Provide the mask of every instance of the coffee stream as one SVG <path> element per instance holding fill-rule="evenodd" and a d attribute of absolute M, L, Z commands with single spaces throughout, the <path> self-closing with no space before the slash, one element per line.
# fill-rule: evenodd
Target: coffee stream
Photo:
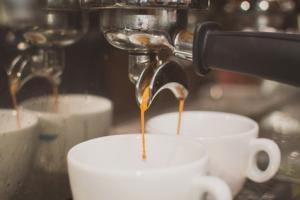
<path fill-rule="evenodd" d="M 145 140 L 145 113 L 148 109 L 148 103 L 150 95 L 150 86 L 146 87 L 143 93 L 142 98 L 141 104 L 140 106 L 141 124 L 142 142 L 142 159 L 145 160 L 147 159 L 146 147 Z"/>
<path fill-rule="evenodd" d="M 146 144 L 145 139 L 145 113 L 148 109 L 148 103 L 150 96 L 150 88 L 149 86 L 145 88 L 143 92 L 142 99 L 140 107 L 140 115 L 141 119 L 140 121 L 141 125 L 142 143 L 142 158 L 143 160 L 147 160 Z M 182 122 L 182 114 L 184 110 L 185 99 L 184 98 L 181 98 L 179 101 L 179 112 L 177 128 L 177 135 L 181 134 L 180 133 L 181 126 Z M 182 94 L 181 96 L 183 97 L 183 89 L 179 88 L 177 88 L 180 92 Z"/>
<path fill-rule="evenodd" d="M 179 135 L 181 130 L 182 120 L 182 114 L 184 110 L 185 99 L 184 101 L 184 99 L 180 99 L 179 102 L 179 111 L 178 116 L 177 131 L 177 135 Z"/>
<path fill-rule="evenodd" d="M 179 101 L 178 118 L 177 131 L 177 135 L 179 135 L 181 130 L 182 120 L 182 114 L 184 110 L 185 100 L 184 95 L 185 97 L 184 93 L 184 89 L 182 87 L 178 87 L 176 88 L 178 92 L 180 95 Z"/>
<path fill-rule="evenodd" d="M 19 85 L 19 79 L 17 78 L 11 78 L 9 88 L 10 86 L 10 92 L 12 100 L 13 106 L 16 112 L 16 119 L 17 127 L 20 128 L 21 128 L 20 117 L 20 113 L 19 106 L 17 100 L 17 92 Z"/>
<path fill-rule="evenodd" d="M 57 84 L 53 84 L 52 89 L 54 101 L 54 112 L 58 112 L 59 108 L 59 88 Z"/>
<path fill-rule="evenodd" d="M 16 119 L 17 127 L 20 128 L 21 128 L 20 116 L 20 112 L 19 105 L 17 99 L 17 93 L 20 82 L 21 81 L 17 78 L 10 78 L 9 86 L 10 90 L 10 94 L 12 99 L 13 106 L 16 112 Z M 53 84 L 52 87 L 53 96 L 54 100 L 54 112 L 58 112 L 59 104 L 59 89 L 57 84 Z"/>

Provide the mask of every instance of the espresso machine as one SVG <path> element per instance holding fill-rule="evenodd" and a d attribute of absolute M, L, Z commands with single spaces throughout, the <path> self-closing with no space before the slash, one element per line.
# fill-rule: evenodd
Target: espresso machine
<path fill-rule="evenodd" d="M 184 72 L 184 65 L 193 65 L 197 74 L 204 75 L 211 70 L 224 70 L 248 74 L 289 84 L 299 86 L 300 80 L 297 75 L 299 71 L 298 66 L 299 58 L 297 54 L 300 38 L 297 34 L 254 32 L 223 31 L 217 23 L 199 18 L 197 24 L 191 24 L 188 16 L 189 12 L 202 13 L 207 13 L 211 2 L 207 0 L 189 1 L 119 1 L 83 0 L 79 2 L 75 1 L 44 1 L 38 3 L 32 0 L 19 5 L 14 1 L 2 1 L 7 13 L 2 23 L 6 25 L 23 38 L 24 42 L 17 46 L 25 54 L 16 57 L 8 68 L 8 74 L 17 74 L 21 80 L 20 86 L 35 76 L 42 76 L 57 84 L 60 82 L 59 78 L 63 70 L 64 63 L 62 47 L 73 44 L 86 32 L 88 20 L 84 18 L 84 13 L 97 12 L 99 16 L 99 28 L 108 42 L 113 46 L 127 51 L 129 55 L 128 67 L 129 79 L 135 84 L 137 104 L 141 104 L 141 97 L 145 87 L 149 86 L 151 92 L 149 105 L 159 92 L 167 88 L 178 98 L 186 98 L 188 91 L 188 82 Z M 14 13 L 31 13 L 25 18 Z M 43 8 L 40 13 L 32 11 L 37 8 Z"/>
<path fill-rule="evenodd" d="M 129 51 L 129 78 L 136 86 L 136 99 L 140 105 L 142 92 L 146 86 L 150 85 L 151 92 L 150 105 L 153 99 L 163 89 L 170 89 L 177 98 L 185 98 L 187 94 L 187 79 L 184 75 L 183 68 L 174 60 L 185 60 L 191 62 L 198 74 L 205 75 L 211 70 L 224 70 L 253 75 L 293 85 L 299 86 L 300 80 L 298 76 L 299 70 L 298 64 L 300 60 L 298 54 L 300 37 L 296 34 L 277 33 L 224 31 L 217 23 L 204 20 L 192 26 L 188 26 L 188 13 L 193 11 L 202 12 L 208 12 L 210 1 L 114 1 L 86 0 L 80 2 L 83 10 L 99 12 L 100 23 L 99 27 L 110 44 L 117 48 Z M 184 89 L 186 95 L 180 96 L 176 90 L 178 86 Z"/>
<path fill-rule="evenodd" d="M 21 89 L 23 85 L 33 78 L 38 77 L 44 78 L 54 85 L 58 86 L 61 82 L 61 75 L 63 71 L 65 63 L 64 51 L 64 47 L 71 45 L 80 39 L 87 30 L 87 22 L 81 12 L 77 1 L 37 1 L 33 0 L 19 1 L 10 1 L 2 0 L 1 5 L 2 9 L 1 26 L 6 28 L 7 32 L 6 36 L 8 45 L 12 46 L 17 53 L 9 65 L 5 66 L 7 74 L 9 78 L 10 85 L 15 83 L 17 91 Z"/>
<path fill-rule="evenodd" d="M 147 103 L 149 107 L 156 96 L 166 89 L 171 91 L 177 99 L 186 99 L 189 93 L 188 78 L 185 73 L 186 68 L 193 67 L 196 73 L 202 76 L 206 75 L 212 70 L 223 70 L 252 75 L 300 87 L 299 69 L 300 36 L 296 34 L 256 32 L 223 31 L 221 26 L 215 22 L 207 20 L 206 15 L 209 11 L 211 1 L 207 0 L 74 0 L 49 0 L 45 1 L 29 0 L 2 0 L 3 14 L 1 21 L 2 26 L 6 27 L 14 36 L 12 42 L 19 53 L 7 67 L 7 74 L 13 78 L 8 81 L 18 80 L 18 90 L 31 79 L 37 77 L 42 77 L 57 85 L 61 84 L 61 77 L 64 67 L 64 47 L 74 44 L 88 32 L 89 13 L 97 14 L 99 22 L 98 26 L 99 34 L 103 34 L 108 43 L 117 48 L 128 52 L 128 70 L 129 80 L 134 84 L 137 104 L 141 104 L 143 92 L 148 86 L 150 89 L 150 97 Z M 193 13 L 197 20 L 190 18 L 188 13 Z"/>

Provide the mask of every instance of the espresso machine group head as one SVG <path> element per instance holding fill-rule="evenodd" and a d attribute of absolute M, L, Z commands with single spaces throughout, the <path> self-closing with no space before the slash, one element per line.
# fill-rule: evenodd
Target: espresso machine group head
<path fill-rule="evenodd" d="M 136 98 L 139 105 L 141 101 L 142 94 L 146 87 L 150 87 L 150 96 L 149 105 L 158 93 L 164 89 L 170 89 L 177 98 L 186 98 L 188 93 L 186 76 L 180 65 L 171 58 L 175 57 L 191 61 L 199 74 L 204 75 L 213 69 L 225 70 L 248 74 L 293 85 L 300 86 L 300 66 L 300 57 L 298 53 L 300 49 L 300 34 L 254 32 L 223 31 L 217 23 L 204 20 L 194 24 L 192 32 L 187 28 L 189 12 L 207 12 L 211 3 L 207 0 L 81 0 L 82 9 L 93 10 L 99 12 L 101 30 L 109 43 L 115 47 L 129 51 L 129 78 L 136 86 Z"/>
<path fill-rule="evenodd" d="M 180 10 L 173 8 L 162 8 L 142 7 L 131 2 L 130 6 L 111 8 L 103 9 L 99 12 L 100 22 L 100 26 L 103 33 L 108 42 L 115 47 L 128 51 L 129 55 L 129 77 L 136 87 L 136 101 L 141 104 L 143 93 L 146 87 L 150 87 L 150 97 L 148 102 L 148 106 L 161 90 L 168 89 L 179 99 L 184 99 L 188 96 L 187 82 L 187 78 L 181 66 L 175 61 L 170 59 L 175 51 L 172 40 L 173 36 L 181 29 L 185 28 L 187 24 L 187 9 Z M 155 5 L 154 1 L 151 6 Z"/>
<path fill-rule="evenodd" d="M 87 30 L 87 21 L 82 13 L 79 5 L 79 1 L 75 0 L 1 0 L 3 11 L 1 25 L 7 28 L 10 37 L 18 42 L 8 41 L 15 45 L 19 55 L 14 58 L 10 65 L 6 66 L 8 76 L 10 81 L 18 81 L 18 90 L 28 81 L 35 77 L 44 77 L 53 84 L 58 85 L 61 81 L 61 77 L 64 67 L 64 47 L 73 44 L 81 38 Z"/>
<path fill-rule="evenodd" d="M 132 0 L 128 1 L 124 0 L 119 1 L 111 0 L 81 0 L 82 7 L 89 10 L 98 10 L 100 19 L 100 28 L 108 42 L 115 47 L 129 52 L 129 77 L 136 87 L 136 99 L 138 104 L 141 104 L 143 93 L 148 86 L 150 90 L 150 97 L 148 103 L 148 107 L 161 90 L 168 89 L 179 99 L 185 99 L 188 94 L 188 83 L 187 78 L 183 69 L 173 58 L 174 55 L 181 56 L 188 59 L 192 59 L 190 52 L 184 52 L 180 49 L 176 49 L 173 41 L 178 32 L 187 28 L 188 20 L 188 9 L 196 8 L 206 10 L 209 4 L 209 0 L 157 0 Z"/>

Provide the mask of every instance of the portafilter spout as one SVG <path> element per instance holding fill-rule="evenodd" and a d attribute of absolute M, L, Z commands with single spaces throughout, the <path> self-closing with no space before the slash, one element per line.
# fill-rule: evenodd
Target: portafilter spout
<path fill-rule="evenodd" d="M 125 9 L 121 7 L 103 9 L 99 14 L 100 26 L 104 36 L 111 45 L 120 49 L 128 51 L 129 55 L 129 79 L 135 84 L 136 94 L 136 99 L 139 106 L 141 104 L 143 93 L 148 86 L 150 90 L 148 105 L 149 107 L 154 99 L 163 89 L 169 89 L 178 99 L 185 99 L 188 93 L 187 88 L 187 79 L 184 70 L 176 63 L 170 60 L 174 48 L 172 44 L 172 37 L 177 31 L 177 29 L 183 29 L 187 23 L 187 14 L 186 10 L 168 9 L 155 9 L 139 7 L 132 7 Z"/>
<path fill-rule="evenodd" d="M 157 95 L 163 90 L 167 89 L 172 92 L 177 99 L 185 99 L 188 94 L 188 81 L 185 73 L 180 65 L 174 61 L 169 60 L 165 61 L 160 60 L 155 54 L 140 54 L 136 55 L 130 54 L 129 59 L 129 77 L 131 81 L 135 84 L 136 93 L 136 100 L 139 106 L 142 102 L 143 93 L 148 86 L 150 93 L 147 104 L 148 108 Z"/>
<path fill-rule="evenodd" d="M 16 47 L 19 55 L 5 68 L 9 77 L 10 84 L 14 86 L 16 91 L 20 89 L 25 83 L 35 77 L 41 77 L 45 78 L 55 86 L 59 85 L 61 81 L 61 77 L 64 67 L 64 47 L 71 45 L 78 41 L 86 32 L 88 28 L 87 16 L 81 10 L 79 6 L 79 0 L 21 0 L 3 0 L 1 5 L 3 6 L 5 20 L 1 20 L 1 25 L 7 27 L 12 34 L 20 41 Z"/>
<path fill-rule="evenodd" d="M 26 84 L 30 80 L 36 77 L 42 77 L 48 80 L 51 84 L 55 85 L 59 85 L 61 81 L 61 75 L 62 75 L 65 63 L 64 58 L 64 53 L 63 49 L 58 48 L 54 49 L 52 48 L 50 49 L 39 49 L 31 50 L 16 57 L 12 62 L 7 68 L 7 72 L 9 79 L 10 85 L 14 85 L 16 87 L 16 91 L 20 90 L 24 84 Z"/>

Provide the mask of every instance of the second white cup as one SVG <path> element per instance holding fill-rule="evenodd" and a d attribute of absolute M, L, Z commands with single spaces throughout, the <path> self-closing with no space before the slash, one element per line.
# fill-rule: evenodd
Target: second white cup
<path fill-rule="evenodd" d="M 14 199 L 22 185 L 27 185 L 26 178 L 30 171 L 33 158 L 36 151 L 37 137 L 38 125 L 38 121 L 37 117 L 29 113 L 25 112 L 20 113 L 20 128 L 17 124 L 17 119 L 14 110 L 6 109 L 0 109 L 0 177 L 0 199 L 3 200 Z"/>
<path fill-rule="evenodd" d="M 184 112 L 182 116 L 182 120 L 181 136 L 197 138 L 195 139 L 202 141 L 206 148 L 209 158 L 209 170 L 210 174 L 220 177 L 228 183 L 231 188 L 233 194 L 236 195 L 241 189 L 246 178 L 248 178 L 255 182 L 263 182 L 272 178 L 279 168 L 281 155 L 278 147 L 275 142 L 267 139 L 257 139 L 259 129 L 256 122 L 246 117 L 234 114 L 215 112 L 210 112 L 192 111 L 190 112 Z M 157 116 L 149 120 L 146 125 L 147 132 L 157 134 L 176 134 L 177 123 L 178 119 L 178 113 L 169 113 Z M 258 168 L 257 163 L 257 154 L 262 151 L 266 152 L 269 158 L 269 163 L 267 169 L 263 171 Z"/>
<path fill-rule="evenodd" d="M 39 120 L 39 144 L 34 166 L 38 169 L 43 171 L 52 173 L 56 172 L 65 173 L 67 172 L 66 163 L 66 156 L 69 149 L 75 145 L 86 140 L 106 135 L 109 131 L 112 121 L 112 111 L 113 107 L 111 101 L 105 98 L 91 95 L 70 94 L 66 95 L 60 95 L 58 99 L 58 110 L 55 111 L 54 97 L 50 96 L 45 96 L 34 98 L 24 101 L 21 105 L 22 108 L 38 116 Z"/>

